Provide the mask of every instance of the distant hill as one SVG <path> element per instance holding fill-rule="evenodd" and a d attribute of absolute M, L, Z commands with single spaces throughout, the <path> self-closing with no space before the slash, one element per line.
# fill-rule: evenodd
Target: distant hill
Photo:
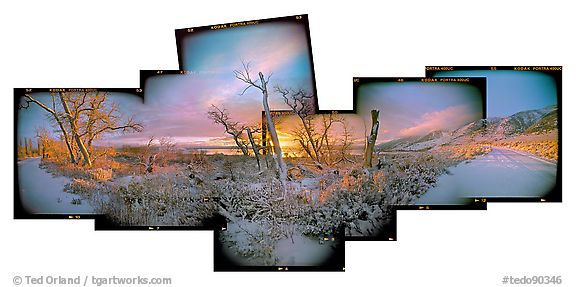
<path fill-rule="evenodd" d="M 527 129 L 526 129 L 525 133 L 534 133 L 538 134 L 542 133 L 546 133 L 554 130 L 557 129 L 558 123 L 558 118 L 557 109 L 554 109 L 554 110 L 550 112 L 543 117 L 537 122 L 531 126 Z"/>
<path fill-rule="evenodd" d="M 487 133 L 492 135 L 498 138 L 502 138 L 507 137 L 513 135 L 518 135 L 524 133 L 528 129 L 539 122 L 541 120 L 547 115 L 552 112 L 557 111 L 557 106 L 550 106 L 542 109 L 525 111 L 519 112 L 511 116 L 494 121 L 487 126 Z"/>
<path fill-rule="evenodd" d="M 414 136 L 402 138 L 380 144 L 375 147 L 379 150 L 387 150 L 410 151 L 430 149 L 445 144 L 457 144 L 486 141 L 487 142 L 505 139 L 520 135 L 529 134 L 539 134 L 551 132 L 557 129 L 558 116 L 557 113 L 557 106 L 553 105 L 541 109 L 524 111 L 516 113 L 508 117 L 483 119 L 472 122 L 452 131 L 434 131 L 422 136 Z"/>
<path fill-rule="evenodd" d="M 439 131 L 434 131 L 422 136 L 415 136 L 407 137 L 387 142 L 376 146 L 376 149 L 381 150 L 422 150 L 429 149 L 435 146 L 446 143 L 445 141 L 450 138 L 450 132 L 443 131 L 437 130 Z"/>
<path fill-rule="evenodd" d="M 406 137 L 394 140 L 377 145 L 376 148 L 378 150 L 393 150 L 398 149 L 403 146 L 411 145 L 411 144 L 416 141 L 421 137 L 415 136 L 412 137 Z"/>

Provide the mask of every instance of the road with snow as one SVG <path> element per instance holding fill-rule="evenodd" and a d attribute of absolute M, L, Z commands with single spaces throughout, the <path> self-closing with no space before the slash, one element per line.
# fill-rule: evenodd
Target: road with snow
<path fill-rule="evenodd" d="M 414 203 L 418 205 L 429 204 L 462 204 L 468 202 L 470 197 L 540 197 L 545 195 L 556 185 L 557 165 L 529 154 L 502 148 L 493 147 L 491 152 L 468 162 L 464 162 L 449 169 L 449 174 L 442 175 L 439 179 L 436 187 L 430 189 Z"/>
<path fill-rule="evenodd" d="M 75 194 L 67 193 L 63 191 L 65 185 L 70 182 L 70 179 L 61 176 L 55 177 L 39 167 L 40 162 L 40 158 L 30 158 L 18 162 L 18 173 L 20 189 L 20 196 L 23 207 L 31 213 L 40 214 L 83 214 L 94 213 L 94 208 L 90 205 L 88 201 Z M 74 199 L 81 199 L 81 204 L 71 204 Z"/>

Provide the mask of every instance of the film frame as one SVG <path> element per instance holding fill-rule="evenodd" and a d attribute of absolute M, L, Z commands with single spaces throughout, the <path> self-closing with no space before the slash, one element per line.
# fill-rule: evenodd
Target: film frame
<path fill-rule="evenodd" d="M 307 60 L 310 70 L 309 80 L 311 85 L 309 91 L 316 97 L 315 108 L 318 113 L 318 106 L 316 82 L 310 33 L 308 15 L 306 14 L 280 17 L 254 20 L 242 21 L 225 23 L 187 28 L 175 29 L 175 35 L 178 59 L 179 69 L 192 71 L 195 73 L 201 73 L 206 72 L 201 69 L 192 69 L 186 65 L 186 58 L 198 57 L 194 55 L 187 55 L 186 46 L 186 39 L 201 34 L 208 34 L 225 30 L 231 30 L 264 25 L 269 24 L 278 25 L 282 25 L 286 24 L 291 25 L 295 24 L 301 26 L 305 40 L 307 55 Z M 246 61 L 249 65 L 254 59 L 246 59 L 241 55 L 237 54 L 235 58 L 242 59 L 242 62 Z M 273 70 L 268 72 L 274 73 Z"/>
<path fill-rule="evenodd" d="M 464 204 L 419 204 L 417 203 L 405 205 L 395 205 L 391 206 L 392 211 L 389 223 L 385 225 L 381 228 L 379 233 L 371 236 L 347 236 L 345 240 L 354 241 L 397 241 L 397 223 L 398 211 L 403 210 L 416 210 L 420 211 L 437 210 L 487 210 L 487 199 L 479 197 L 478 198 L 468 198 L 468 202 Z M 486 118 L 486 80 L 482 77 L 444 77 L 435 79 L 427 76 L 425 77 L 353 77 L 353 99 L 355 112 L 358 113 L 358 103 L 360 96 L 358 91 L 362 84 L 379 83 L 459 83 L 464 84 L 468 83 L 469 85 L 478 89 L 482 98 L 482 118 Z"/>
<path fill-rule="evenodd" d="M 490 74 L 499 71 L 513 72 L 518 75 L 525 73 L 537 72 L 550 77 L 554 84 L 556 94 L 557 118 L 557 161 L 556 182 L 554 187 L 547 193 L 541 196 L 503 196 L 493 197 L 487 196 L 486 199 L 489 202 L 562 202 L 562 107 L 562 66 L 530 66 L 527 65 L 523 66 L 425 66 L 426 77 L 458 76 L 472 73 L 486 77 L 488 90 L 490 90 Z M 487 97 L 490 98 L 490 91 L 487 92 Z M 514 115 L 508 115 L 509 118 Z"/>

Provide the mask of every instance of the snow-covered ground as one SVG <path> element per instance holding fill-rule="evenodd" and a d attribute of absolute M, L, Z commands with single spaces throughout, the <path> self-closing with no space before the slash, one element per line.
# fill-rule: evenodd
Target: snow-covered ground
<path fill-rule="evenodd" d="M 252 253 L 248 250 L 254 251 L 254 249 L 262 250 L 265 247 L 254 245 L 251 241 L 251 237 L 255 236 L 261 240 L 265 240 L 265 237 L 260 238 L 263 232 L 267 229 L 256 222 L 252 222 L 248 220 L 238 219 L 237 221 L 228 223 L 225 239 L 228 242 L 223 250 L 232 260 L 241 265 L 254 266 L 264 265 L 263 260 L 270 264 L 269 260 L 275 258 L 274 265 L 281 266 L 316 266 L 321 264 L 329 257 L 334 255 L 333 245 L 336 243 L 330 239 L 326 241 L 315 239 L 302 235 L 297 232 L 290 237 L 281 239 L 273 243 L 271 254 L 272 258 L 257 258 L 243 257 L 234 250 L 237 250 L 243 253 Z"/>
<path fill-rule="evenodd" d="M 63 191 L 65 185 L 70 182 L 70 179 L 61 176 L 55 177 L 39 167 L 40 162 L 40 158 L 29 158 L 18 162 L 18 170 L 20 190 L 20 197 L 23 205 L 30 213 L 41 214 L 87 214 L 94 213 L 94 208 L 87 200 L 83 199 L 78 195 L 67 193 Z M 77 201 L 80 200 L 81 204 L 72 204 L 73 200 Z"/>
<path fill-rule="evenodd" d="M 528 154 L 507 149 L 493 147 L 491 152 L 468 163 L 464 162 L 449 169 L 450 173 L 443 175 L 438 179 L 437 186 L 429 190 L 414 203 L 418 205 L 427 204 L 459 204 L 466 203 L 470 197 L 540 197 L 546 195 L 556 184 L 557 165 L 555 164 Z"/>
<path fill-rule="evenodd" d="M 282 266 L 317 266 L 322 264 L 328 258 L 334 254 L 331 241 L 324 244 L 320 244 L 322 241 L 310 239 L 310 238 L 296 233 L 292 238 L 285 238 L 280 240 L 276 243 L 274 251 L 279 260 L 277 265 Z"/>

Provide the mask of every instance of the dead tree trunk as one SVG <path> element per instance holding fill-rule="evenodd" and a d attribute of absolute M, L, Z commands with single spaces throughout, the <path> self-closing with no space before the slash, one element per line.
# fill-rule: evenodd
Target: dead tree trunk
<path fill-rule="evenodd" d="M 272 140 L 274 152 L 274 157 L 278 173 L 279 179 L 282 185 L 283 193 L 283 198 L 286 198 L 287 186 L 287 169 L 282 157 L 283 155 L 278 137 L 268 103 L 268 91 L 267 87 L 270 77 L 265 78 L 261 71 L 258 73 L 259 79 L 259 83 L 253 81 L 250 76 L 249 64 L 243 63 L 244 70 L 240 71 L 238 70 L 234 71 L 235 77 L 248 85 L 242 92 L 241 94 L 243 94 L 252 87 L 259 89 L 262 94 L 263 106 L 266 118 L 267 125 L 270 136 Z"/>
<path fill-rule="evenodd" d="M 153 153 L 152 153 L 151 149 L 152 149 L 151 145 L 154 140 L 154 137 L 151 137 L 148 142 L 139 163 L 140 165 L 144 166 L 146 174 L 147 173 L 152 173 L 154 170 L 154 168 L 156 161 L 157 154 Z"/>
<path fill-rule="evenodd" d="M 156 158 L 156 154 L 152 155 L 150 155 L 147 160 L 144 164 L 146 172 L 147 173 L 152 173 L 154 170 L 154 165 Z"/>
<path fill-rule="evenodd" d="M 259 154 L 259 150 L 255 143 L 254 138 L 253 140 L 252 130 L 249 128 L 246 129 L 250 143 L 252 147 L 253 152 L 254 152 L 258 167 L 259 171 L 261 171 L 261 167 Z"/>
<path fill-rule="evenodd" d="M 272 141 L 274 151 L 274 155 L 277 166 L 280 181 L 281 181 L 284 191 L 284 197 L 286 194 L 287 169 L 282 157 L 283 156 L 277 133 L 275 127 L 270 111 L 270 108 L 268 102 L 268 92 L 267 88 L 266 81 L 263 74 L 259 71 L 259 77 L 262 84 L 263 104 L 264 109 L 268 126 L 268 130 L 270 134 Z"/>
<path fill-rule="evenodd" d="M 364 167 L 369 168 L 373 167 L 372 166 L 372 157 L 377 136 L 379 127 L 379 123 L 378 119 L 379 115 L 379 111 L 377 110 L 372 110 L 371 112 L 372 126 L 370 135 L 367 138 L 367 142 L 364 157 Z"/>
<path fill-rule="evenodd" d="M 72 115 L 69 108 L 67 103 L 64 97 L 64 93 L 60 93 L 60 98 L 62 102 L 63 107 L 67 116 L 71 127 L 72 133 L 72 135 L 75 140 L 77 145 L 81 152 L 84 159 L 84 164 L 90 167 L 92 164 L 89 153 L 88 152 L 82 140 L 79 135 L 78 131 L 78 127 L 76 123 L 76 120 Z"/>

